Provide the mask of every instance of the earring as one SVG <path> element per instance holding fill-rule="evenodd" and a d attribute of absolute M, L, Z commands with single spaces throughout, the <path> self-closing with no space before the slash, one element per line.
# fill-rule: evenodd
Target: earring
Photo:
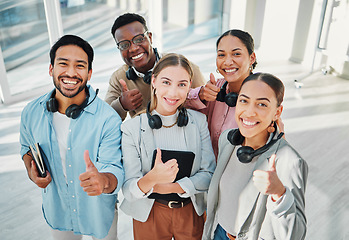
<path fill-rule="evenodd" d="M 252 66 L 253 65 L 250 65 L 250 69 L 249 67 L 251 73 L 252 73 L 252 69 L 253 71 Z"/>
<path fill-rule="evenodd" d="M 217 68 L 216 71 L 218 73 L 220 73 Z"/>
<path fill-rule="evenodd" d="M 273 120 L 270 125 L 267 129 L 267 130 L 269 133 L 273 133 L 275 131 L 274 122 Z"/>
<path fill-rule="evenodd" d="M 153 94 L 155 97 L 156 93 L 156 88 L 153 88 Z"/>

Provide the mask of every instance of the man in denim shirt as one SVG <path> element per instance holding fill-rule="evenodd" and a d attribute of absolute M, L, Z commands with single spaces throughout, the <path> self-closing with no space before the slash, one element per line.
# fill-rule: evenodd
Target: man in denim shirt
<path fill-rule="evenodd" d="M 29 177 L 38 187 L 42 188 L 44 218 L 51 228 L 54 239 L 82 239 L 82 235 L 90 235 L 95 239 L 117 239 L 116 227 L 117 221 L 114 210 L 118 192 L 124 181 L 124 173 L 121 161 L 121 134 L 120 129 L 121 119 L 109 105 L 95 95 L 98 95 L 87 83 L 91 77 L 92 71 L 93 49 L 85 40 L 73 35 L 65 35 L 52 46 L 50 53 L 51 62 L 49 68 L 49 73 L 53 78 L 54 90 L 29 103 L 22 111 L 20 131 L 21 155 L 24 161 Z M 41 177 L 35 164 L 30 149 L 35 143 L 39 144 L 46 157 L 45 163 L 47 168 L 46 177 Z"/>

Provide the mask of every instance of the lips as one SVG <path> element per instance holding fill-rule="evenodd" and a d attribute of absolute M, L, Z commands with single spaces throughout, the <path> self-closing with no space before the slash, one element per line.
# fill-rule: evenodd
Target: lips
<path fill-rule="evenodd" d="M 238 71 L 238 68 L 231 68 L 229 69 L 225 69 L 223 70 L 227 73 L 234 73 Z"/>
<path fill-rule="evenodd" d="M 63 84 L 64 88 L 71 89 L 75 88 L 76 86 L 77 85 L 82 82 L 82 79 L 81 79 L 77 77 L 73 77 L 73 78 L 65 76 L 60 76 L 59 79 Z"/>
<path fill-rule="evenodd" d="M 175 99 L 164 98 L 164 100 L 165 100 L 167 104 L 172 105 L 176 105 L 179 100 Z"/>
<path fill-rule="evenodd" d="M 258 121 L 254 121 L 243 119 L 241 119 L 242 124 L 246 127 L 253 127 L 257 125 L 258 124 L 260 123 Z"/>
<path fill-rule="evenodd" d="M 143 57 L 144 53 L 141 53 L 135 56 L 132 56 L 131 59 L 136 61 L 137 60 L 141 59 Z"/>

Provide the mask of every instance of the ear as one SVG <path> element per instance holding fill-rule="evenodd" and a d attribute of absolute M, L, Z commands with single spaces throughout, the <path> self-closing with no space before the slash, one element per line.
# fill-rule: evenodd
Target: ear
<path fill-rule="evenodd" d="M 49 75 L 52 76 L 53 76 L 53 67 L 50 63 L 49 68 Z"/>
<path fill-rule="evenodd" d="M 250 65 L 252 65 L 256 60 L 256 55 L 254 51 L 250 56 Z"/>
<path fill-rule="evenodd" d="M 92 74 L 92 70 L 91 68 L 88 72 L 88 82 L 91 78 Z"/>
<path fill-rule="evenodd" d="M 280 105 L 277 109 L 275 115 L 273 119 L 273 121 L 275 121 L 280 118 L 281 115 L 283 110 L 283 105 Z"/>
<path fill-rule="evenodd" d="M 147 34 L 149 38 L 150 43 L 152 44 L 152 32 L 148 32 Z"/>
<path fill-rule="evenodd" d="M 152 74 L 151 81 L 153 88 L 155 88 L 155 83 L 156 77 L 155 79 L 154 74 L 153 76 Z"/>

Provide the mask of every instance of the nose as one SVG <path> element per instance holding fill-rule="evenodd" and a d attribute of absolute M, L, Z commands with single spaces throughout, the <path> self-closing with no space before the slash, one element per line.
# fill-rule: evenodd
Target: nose
<path fill-rule="evenodd" d="M 129 51 L 133 52 L 138 50 L 139 46 L 140 45 L 137 45 L 131 41 L 131 44 L 129 48 Z"/>
<path fill-rule="evenodd" d="M 232 57 L 228 55 L 226 58 L 224 64 L 225 62 L 225 65 L 229 66 L 233 64 L 233 58 Z"/>
<path fill-rule="evenodd" d="M 76 72 L 74 66 L 69 66 L 66 71 L 66 75 L 70 76 L 71 77 L 75 76 L 76 74 Z"/>
<path fill-rule="evenodd" d="M 246 107 L 244 112 L 245 116 L 249 117 L 254 116 L 256 115 L 255 106 L 252 104 L 248 104 Z"/>
<path fill-rule="evenodd" d="M 177 86 L 173 85 L 169 88 L 168 92 L 168 96 L 171 97 L 175 97 L 177 94 Z"/>

